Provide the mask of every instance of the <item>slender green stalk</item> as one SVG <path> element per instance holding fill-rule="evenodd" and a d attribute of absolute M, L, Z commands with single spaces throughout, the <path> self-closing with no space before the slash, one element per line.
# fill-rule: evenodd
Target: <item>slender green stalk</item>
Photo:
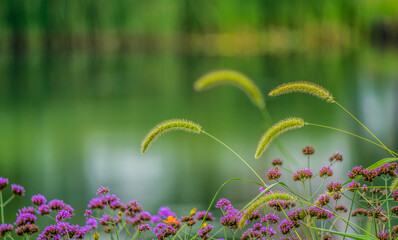
<path fill-rule="evenodd" d="M 1 190 L 0 193 L 0 201 L 1 217 L 1 223 L 3 224 L 5 223 L 4 212 L 3 197 Z"/>
<path fill-rule="evenodd" d="M 263 180 L 253 168 L 238 154 L 231 148 L 224 143 L 222 141 L 208 133 L 202 130 L 200 131 L 205 134 L 215 140 L 221 144 L 229 150 L 234 154 L 250 169 L 259 179 L 264 185 L 265 186 L 267 186 L 265 182 Z"/>
<path fill-rule="evenodd" d="M 3 206 L 5 207 L 6 206 L 14 199 L 15 195 L 13 195 L 5 202 L 4 202 Z"/>
<path fill-rule="evenodd" d="M 309 186 L 310 196 L 311 196 L 309 200 L 310 201 L 312 202 L 312 186 L 311 177 L 309 180 Z M 307 161 L 308 169 L 310 169 L 310 155 L 308 155 Z"/>
<path fill-rule="evenodd" d="M 134 238 L 126 226 L 125 222 L 124 222 L 122 217 L 121 216 L 121 220 L 123 227 L 133 240 L 134 240 Z"/>
<path fill-rule="evenodd" d="M 107 203 L 108 207 L 112 222 L 113 226 L 114 226 L 117 239 L 118 240 L 119 240 L 118 231 L 115 221 L 115 218 L 113 217 L 111 209 L 109 203 Z"/>
<path fill-rule="evenodd" d="M 387 178 L 384 178 L 385 184 L 386 197 L 387 211 L 387 216 L 391 216 L 390 215 L 389 202 L 387 199 L 389 194 L 388 193 L 388 188 L 387 184 L 388 180 Z M 389 236 L 390 240 L 392 239 L 392 234 L 391 221 L 390 217 L 388 217 L 388 222 L 389 232 Z"/>
<path fill-rule="evenodd" d="M 227 240 L 227 236 L 226 227 L 224 225 L 224 236 L 225 240 Z"/>
<path fill-rule="evenodd" d="M 346 109 L 340 104 L 336 101 L 334 101 L 334 103 L 344 110 L 347 113 L 355 120 L 367 131 L 389 152 L 392 156 L 398 160 L 397 158 L 392 151 L 385 146 L 384 143 L 379 140 L 366 126 L 353 115 Z"/>
<path fill-rule="evenodd" d="M 318 124 L 312 123 L 310 123 L 306 122 L 306 125 L 310 125 L 320 127 L 329 129 L 334 130 L 348 134 L 366 141 L 382 148 L 387 150 L 388 151 L 392 153 L 390 154 L 396 154 L 392 156 L 395 158 L 395 155 L 398 155 L 396 152 L 392 151 L 386 147 L 370 140 L 368 139 L 355 134 L 344 130 L 332 127 Z"/>
<path fill-rule="evenodd" d="M 346 225 L 344 233 L 346 233 L 348 229 L 348 227 L 350 220 L 352 209 L 353 209 L 354 201 L 351 201 L 351 204 L 349 213 L 347 221 L 347 225 Z M 355 190 L 353 197 L 354 200 L 355 198 L 356 192 Z M 345 239 L 345 235 L 343 239 L 343 240 Z"/>
<path fill-rule="evenodd" d="M 175 239 L 179 234 L 185 226 L 187 226 L 185 223 L 177 232 L 173 238 L 173 240 L 175 240 Z"/>
<path fill-rule="evenodd" d="M 318 188 L 312 196 L 311 194 L 310 200 L 310 202 L 317 193 L 323 185 L 325 181 L 326 177 L 324 177 L 321 184 L 320 184 Z"/>
<path fill-rule="evenodd" d="M 373 209 L 373 219 L 375 231 L 375 235 L 377 235 L 377 226 L 375 217 L 374 204 L 375 200 L 374 202 L 374 193 L 372 190 L 372 198 L 371 205 Z M 373 184 L 372 182 L 371 188 L 373 191 Z"/>

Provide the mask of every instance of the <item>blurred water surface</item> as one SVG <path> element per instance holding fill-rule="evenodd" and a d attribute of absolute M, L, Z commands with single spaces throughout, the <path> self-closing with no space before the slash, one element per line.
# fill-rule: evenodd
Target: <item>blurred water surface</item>
<path fill-rule="evenodd" d="M 101 53 L 96 52 L 0 55 L 0 70 L 2 74 L 0 85 L 0 175 L 25 187 L 27 198 L 15 201 L 7 211 L 12 216 L 16 209 L 26 204 L 33 194 L 42 193 L 49 199 L 60 198 L 73 205 L 79 213 L 78 221 L 82 221 L 83 210 L 100 185 L 107 186 L 125 202 L 136 199 L 153 213 L 162 205 L 168 205 L 182 214 L 194 207 L 205 208 L 220 185 L 230 178 L 241 177 L 255 180 L 255 176 L 230 152 L 219 144 L 206 136 L 176 132 L 164 135 L 153 144 L 145 155 L 140 154 L 140 144 L 145 134 L 156 124 L 169 118 L 185 118 L 201 124 L 205 130 L 219 138 L 238 152 L 264 177 L 272 159 L 283 156 L 273 143 L 261 159 L 254 160 L 253 156 L 257 143 L 264 131 L 264 124 L 260 113 L 240 90 L 230 86 L 222 86 L 200 93 L 193 91 L 193 82 L 204 73 L 217 69 L 233 69 L 243 72 L 254 80 L 265 95 L 274 87 L 284 82 L 302 80 L 315 82 L 329 89 L 335 97 L 372 129 L 389 146 L 397 148 L 398 54 L 393 51 L 369 49 L 335 54 L 297 54 L 236 57 L 213 57 L 171 52 L 161 52 L 149 54 L 127 52 Z M 338 171 L 336 178 L 344 176 L 347 169 L 355 164 L 369 165 L 376 160 L 388 156 L 386 152 L 364 142 L 342 134 L 312 127 L 306 127 L 280 137 L 280 141 L 298 161 L 301 168 L 306 166 L 306 159 L 301 153 L 302 146 L 311 145 L 317 149 L 311 165 L 315 171 L 327 162 L 330 155 L 337 151 L 344 152 L 344 162 L 335 166 Z M 358 125 L 336 106 L 305 95 L 294 94 L 273 98 L 266 97 L 267 108 L 275 121 L 293 115 L 311 122 L 334 126 L 368 136 Z M 257 186 L 248 183 L 236 182 L 228 184 L 221 193 L 239 206 L 257 194 Z M 290 180 L 290 173 L 285 173 L 286 178 Z"/>

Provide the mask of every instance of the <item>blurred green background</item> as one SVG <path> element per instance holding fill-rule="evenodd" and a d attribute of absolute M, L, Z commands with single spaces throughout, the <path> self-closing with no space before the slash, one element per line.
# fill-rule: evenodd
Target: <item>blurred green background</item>
<path fill-rule="evenodd" d="M 33 194 L 42 193 L 49 199 L 63 199 L 77 210 L 77 221 L 83 221 L 83 210 L 100 185 L 107 186 L 125 202 L 136 199 L 153 214 L 161 205 L 168 205 L 181 214 L 185 214 L 193 207 L 205 208 L 220 185 L 232 177 L 255 178 L 249 170 L 230 152 L 206 136 L 172 132 L 158 140 L 144 156 L 140 152 L 140 141 L 155 124 L 170 118 L 186 118 L 201 124 L 205 130 L 219 138 L 238 152 L 264 177 L 272 158 L 283 157 L 274 144 L 259 161 L 253 158 L 257 143 L 264 131 L 261 115 L 242 92 L 227 85 L 197 94 L 192 87 L 194 81 L 208 71 L 227 68 L 243 72 L 257 83 L 264 95 L 280 83 L 301 80 L 315 82 L 329 89 L 335 97 L 372 129 L 387 146 L 397 150 L 398 84 L 398 3 L 394 0 L 288 0 L 270 1 L 170 0 L 154 1 L 120 0 L 116 1 L 94 0 L 66 0 L 50 1 L 0 0 L 0 176 L 8 177 L 11 182 L 23 185 L 27 191 L 25 200 L 15 200 L 7 212 L 13 222 L 16 209 L 25 205 Z M 389 155 L 366 142 L 328 130 L 307 127 L 282 136 L 279 140 L 300 163 L 300 167 L 306 167 L 306 159 L 301 153 L 302 146 L 313 145 L 316 151 L 312 158 L 314 171 L 328 163 L 328 158 L 336 151 L 344 151 L 344 162 L 335 165 L 336 179 L 344 177 L 348 169 L 356 164 L 368 165 Z M 275 98 L 266 97 L 267 107 L 275 121 L 293 115 L 311 122 L 334 126 L 368 136 L 356 123 L 335 106 L 306 95 L 294 94 Z M 231 183 L 221 193 L 239 207 L 257 194 L 257 187 L 246 183 Z M 291 174 L 284 174 L 289 183 Z"/>

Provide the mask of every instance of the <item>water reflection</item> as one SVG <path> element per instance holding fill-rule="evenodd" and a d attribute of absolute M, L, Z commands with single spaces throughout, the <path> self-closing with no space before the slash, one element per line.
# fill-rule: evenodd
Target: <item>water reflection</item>
<path fill-rule="evenodd" d="M 261 115 L 242 92 L 232 87 L 222 87 L 201 93 L 193 92 L 192 82 L 205 72 L 220 68 L 230 68 L 247 73 L 265 93 L 282 82 L 301 80 L 313 81 L 325 86 L 342 102 L 379 135 L 388 146 L 396 146 L 396 124 L 397 104 L 396 97 L 397 84 L 396 71 L 388 68 L 364 69 L 375 55 L 354 52 L 346 55 L 324 55 L 316 56 L 298 55 L 251 57 L 204 57 L 164 53 L 149 55 L 137 55 L 126 53 L 93 55 L 88 53 L 51 55 L 29 55 L 11 58 L 0 55 L 0 67 L 4 75 L 0 83 L 0 130 L 2 137 L 0 141 L 0 174 L 26 187 L 28 197 L 39 192 L 50 198 L 62 198 L 82 213 L 89 199 L 94 197 L 96 188 L 101 185 L 108 186 L 126 202 L 135 198 L 143 203 L 145 208 L 153 212 L 161 205 L 167 204 L 179 209 L 194 206 L 204 208 L 222 183 L 233 177 L 256 178 L 236 157 L 217 143 L 202 135 L 191 135 L 184 133 L 172 133 L 159 139 L 144 156 L 140 152 L 140 143 L 147 131 L 159 122 L 171 118 L 187 118 L 198 122 L 209 132 L 218 137 L 237 151 L 261 173 L 270 167 L 270 160 L 281 156 L 274 144 L 261 159 L 254 161 L 253 156 L 256 145 L 264 130 Z M 349 167 L 359 163 L 365 165 L 386 156 L 385 152 L 362 141 L 327 130 L 307 127 L 282 136 L 280 140 L 304 168 L 306 163 L 300 149 L 306 145 L 313 145 L 316 150 L 312 166 L 316 169 L 327 162 L 328 157 L 335 151 L 344 151 L 345 163 L 336 166 L 337 178 L 341 178 Z M 326 124 L 366 135 L 364 131 L 335 106 L 304 95 L 294 94 L 276 98 L 267 98 L 267 106 L 274 119 L 278 120 L 290 116 L 302 117 L 310 122 Z M 229 184 L 221 193 L 239 205 L 247 201 L 257 193 L 257 187 L 242 182 Z M 25 204 L 26 200 L 15 203 L 8 213 Z M 398 55 L 394 55 L 389 61 L 398 62 Z"/>

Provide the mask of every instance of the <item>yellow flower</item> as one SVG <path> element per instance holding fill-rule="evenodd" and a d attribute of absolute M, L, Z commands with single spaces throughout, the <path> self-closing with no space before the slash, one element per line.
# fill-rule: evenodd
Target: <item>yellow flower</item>
<path fill-rule="evenodd" d="M 98 232 L 95 232 L 93 236 L 93 238 L 94 240 L 98 240 L 99 239 L 99 235 Z"/>
<path fill-rule="evenodd" d="M 177 221 L 177 217 L 169 216 L 168 215 L 167 220 L 161 220 L 166 223 L 173 224 L 173 223 L 177 224 L 180 222 Z"/>
<path fill-rule="evenodd" d="M 204 228 L 207 226 L 207 223 L 203 223 L 201 227 Z"/>
<path fill-rule="evenodd" d="M 196 214 L 197 210 L 197 208 L 193 208 L 190 212 L 191 217 L 192 216 Z"/>

